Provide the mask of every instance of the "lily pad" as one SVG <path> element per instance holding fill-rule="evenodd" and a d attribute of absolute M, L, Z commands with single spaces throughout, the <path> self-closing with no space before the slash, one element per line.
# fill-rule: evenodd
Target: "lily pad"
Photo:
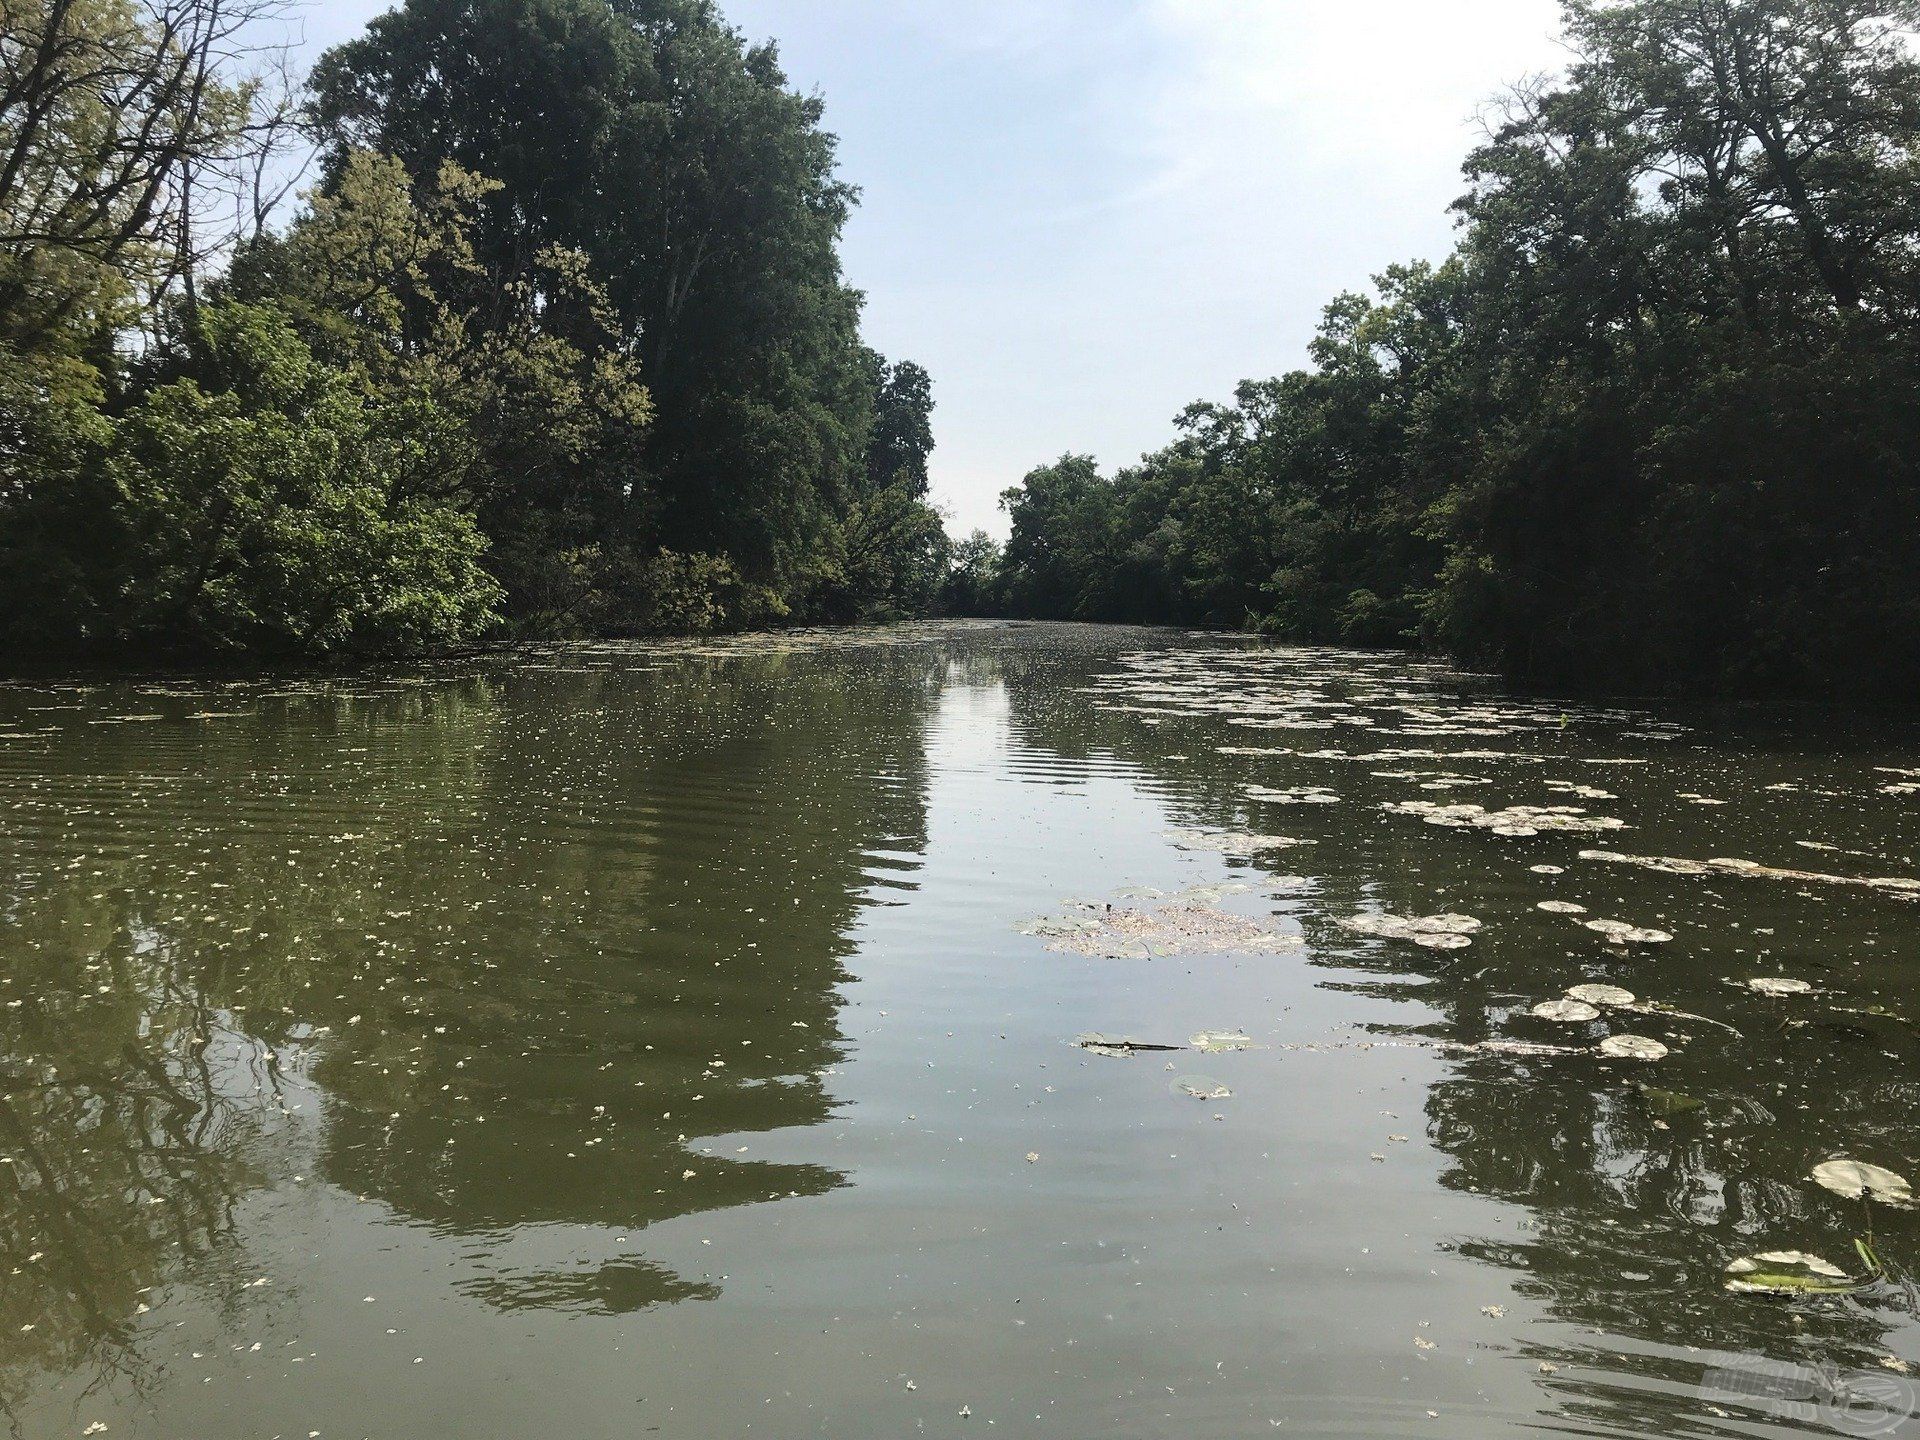
<path fill-rule="evenodd" d="M 1654 1062 L 1665 1058 L 1671 1053 L 1668 1047 L 1660 1042 L 1646 1037 L 1627 1035 L 1609 1037 L 1601 1042 L 1599 1052 L 1607 1058 Z"/>
<path fill-rule="evenodd" d="M 1760 977 L 1748 980 L 1748 988 L 1761 994 L 1773 997 L 1785 997 L 1810 993 L 1814 987 L 1804 980 L 1780 977 Z"/>
<path fill-rule="evenodd" d="M 1849 1199 L 1864 1198 L 1899 1208 L 1909 1208 L 1915 1203 L 1909 1182 L 1899 1174 L 1879 1166 L 1848 1159 L 1835 1159 L 1816 1165 L 1810 1177 L 1826 1189 Z"/>
<path fill-rule="evenodd" d="M 1419 917 L 1362 914 L 1338 921 L 1342 927 L 1359 934 L 1380 938 L 1405 940 L 1431 949 L 1461 949 L 1471 944 L 1471 935 L 1482 928 L 1482 922 L 1471 916 L 1453 914 Z"/>
<path fill-rule="evenodd" d="M 1208 1077 L 1200 1076 L 1185 1076 L 1177 1079 L 1172 1083 L 1173 1092 L 1184 1097 L 1202 1100 L 1218 1100 L 1230 1098 L 1233 1093 L 1230 1088 Z"/>
<path fill-rule="evenodd" d="M 1585 984 L 1569 988 L 1565 993 L 1569 999 L 1604 1008 L 1626 1008 L 1637 1005 L 1637 998 L 1634 993 L 1621 987 L 1605 984 Z"/>
<path fill-rule="evenodd" d="M 1537 1018 L 1558 1023 L 1586 1023 L 1599 1018 L 1601 1011 L 1593 1005 L 1576 999 L 1563 999 L 1543 1002 L 1532 1007 L 1531 1014 Z"/>
<path fill-rule="evenodd" d="M 1587 913 L 1587 907 L 1572 902 L 1558 901 L 1544 901 L 1538 903 L 1536 908 L 1544 912 L 1556 914 L 1571 915 L 1578 915 Z"/>
<path fill-rule="evenodd" d="M 1680 1092 L 1636 1083 L 1633 1089 L 1649 1112 L 1659 1118 L 1672 1118 L 1704 1109 L 1705 1103 L 1696 1097 Z"/>
<path fill-rule="evenodd" d="M 1671 942 L 1674 937 L 1669 933 L 1655 929 L 1638 927 L 1620 921 L 1603 919 L 1584 922 L 1586 928 L 1602 935 L 1609 944 L 1628 946 L 1659 945 Z"/>
<path fill-rule="evenodd" d="M 1784 1295 L 1849 1293 L 1859 1288 L 1859 1283 L 1849 1277 L 1844 1270 L 1819 1256 L 1803 1251 L 1772 1251 L 1735 1259 L 1725 1269 L 1725 1288 L 1733 1293 Z"/>

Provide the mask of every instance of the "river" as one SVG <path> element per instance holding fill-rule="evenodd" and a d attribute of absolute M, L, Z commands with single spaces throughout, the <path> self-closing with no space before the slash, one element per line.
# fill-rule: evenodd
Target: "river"
<path fill-rule="evenodd" d="M 11 682 L 0 698 L 0 1403 L 17 1436 L 194 1437 L 1107 1437 L 1918 1434 L 1920 1217 L 1876 1170 L 1856 1198 L 1812 1178 L 1836 1158 L 1920 1175 L 1920 725 L 1908 717 L 1587 705 L 1518 696 L 1434 662 L 1164 631 L 968 623 L 662 644 L 561 646 L 340 680 Z M 1816 1288 L 1782 1297 L 1727 1288 L 1786 1268 Z"/>

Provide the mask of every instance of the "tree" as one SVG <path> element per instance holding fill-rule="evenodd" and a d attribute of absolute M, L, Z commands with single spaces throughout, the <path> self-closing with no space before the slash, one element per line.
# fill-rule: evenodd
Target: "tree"
<path fill-rule="evenodd" d="M 986 616 L 1000 613 L 1002 546 L 984 531 L 977 528 L 953 545 L 948 571 L 942 585 L 939 604 L 942 613 L 959 616 Z"/>
<path fill-rule="evenodd" d="M 615 600 L 618 543 L 638 522 L 632 480 L 653 408 L 637 359 L 584 255 L 552 245 L 535 252 L 511 275 L 489 271 L 475 238 L 481 209 L 502 187 L 448 161 L 428 180 L 417 181 L 392 158 L 357 151 L 339 158 L 332 182 L 284 237 L 263 239 L 242 254 L 229 287 L 242 298 L 283 307 L 322 354 L 363 371 L 372 389 L 420 397 L 459 422 L 435 456 L 435 492 L 470 504 L 494 542 L 488 563 L 506 590 L 508 614 L 522 627 L 545 631 L 590 629 L 607 622 Z"/>
<path fill-rule="evenodd" d="M 255 125 L 257 83 L 234 70 L 248 55 L 250 30 L 276 12 L 275 0 L 7 0 L 0 36 L 0 340 L 24 354 L 60 347 L 63 333 L 84 344 L 128 321 L 128 306 L 153 305 L 197 260 L 195 181 L 276 140 L 278 127 Z"/>
<path fill-rule="evenodd" d="M 191 338 L 200 379 L 183 378 L 154 388 L 121 421 L 107 459 L 127 561 L 113 594 L 97 598 L 125 638 L 169 645 L 315 656 L 339 653 L 410 653 L 460 643 L 486 628 L 499 592 L 479 563 L 486 543 L 467 510 L 438 487 L 434 452 L 453 424 L 422 397 L 367 396 L 352 375 L 319 362 L 286 321 L 273 312 L 226 301 L 200 309 Z"/>
<path fill-rule="evenodd" d="M 395 156 L 417 180 L 450 162 L 501 183 L 478 214 L 475 250 L 489 273 L 515 274 L 545 246 L 581 251 L 605 287 L 621 337 L 636 348 L 656 406 L 644 466 L 634 480 L 651 544 L 728 556 L 751 581 L 797 597 L 808 585 L 810 557 L 822 552 L 865 481 L 875 398 L 858 332 L 859 297 L 842 282 L 835 246 L 854 195 L 834 174 L 834 139 L 821 128 L 821 102 L 789 91 L 773 48 L 748 46 L 704 0 L 411 0 L 323 59 L 315 75 L 316 114 L 330 136 L 333 173 L 356 148 Z"/>
<path fill-rule="evenodd" d="M 872 491 L 902 483 L 915 497 L 924 496 L 929 488 L 928 460 L 934 447 L 932 382 L 927 370 L 908 360 L 890 366 L 885 358 L 872 351 L 867 352 L 874 392 L 874 419 L 867 452 L 867 484 Z"/>
<path fill-rule="evenodd" d="M 1328 310 L 1306 370 L 1241 387 L 1232 405 L 1191 407 L 1172 446 L 1104 483 L 1085 466 L 1045 468 L 1009 496 L 1016 530 L 1007 555 L 1008 601 L 1021 613 L 1230 623 L 1257 593 L 1261 628 L 1292 639 L 1434 644 L 1529 681 L 1623 689 L 1685 684 L 1730 689 L 1909 693 L 1920 680 L 1920 607 L 1910 583 L 1920 552 L 1920 70 L 1909 40 L 1920 6 L 1902 0 L 1573 0 L 1564 9 L 1573 61 L 1564 75 L 1516 89 L 1468 162 L 1460 244 L 1446 264 L 1390 269 L 1370 296 L 1341 296 Z"/>

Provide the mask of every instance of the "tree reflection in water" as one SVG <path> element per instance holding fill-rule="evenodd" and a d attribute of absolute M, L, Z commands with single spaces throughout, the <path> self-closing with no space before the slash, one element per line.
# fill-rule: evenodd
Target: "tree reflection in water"
<path fill-rule="evenodd" d="M 25 725 L 49 703 L 82 705 L 0 769 L 0 946 L 7 960 L 0 1023 L 0 1315 L 10 1398 L 36 1373 L 137 1373 L 136 1324 L 151 1291 L 189 1284 L 214 1301 L 251 1283 L 244 1197 L 316 1179 L 379 1204 L 398 1220 L 488 1239 L 456 1287 L 492 1306 L 620 1313 L 719 1293 L 714 1281 L 678 1276 L 613 1239 L 680 1215 L 832 1190 L 843 1178 L 829 1166 L 748 1159 L 734 1138 L 819 1125 L 834 1109 L 825 1078 L 844 1048 L 837 1021 L 849 933 L 883 867 L 890 886 L 924 843 L 922 712 L 938 688 L 935 652 L 903 645 L 816 684 L 793 684 L 796 667 L 837 666 L 833 655 L 674 660 L 671 686 L 652 684 L 651 661 L 617 654 L 367 682 L 152 689 L 136 702 L 171 719 L 139 726 L 88 726 L 134 698 L 27 687 L 0 693 L 0 719 Z M 574 1226 L 566 1264 L 516 1258 L 522 1238 Z"/>

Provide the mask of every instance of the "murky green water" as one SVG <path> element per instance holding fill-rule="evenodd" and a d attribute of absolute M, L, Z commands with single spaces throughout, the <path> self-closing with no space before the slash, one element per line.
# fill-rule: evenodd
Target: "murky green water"
<path fill-rule="evenodd" d="M 1136 631 L 978 625 L 702 647 L 590 648 L 348 682 L 0 687 L 0 1403 L 22 1437 L 727 1437 L 1412 1435 L 1910 1433 L 1920 1213 L 1837 1197 L 1807 1177 L 1836 1155 L 1919 1175 L 1920 928 L 1914 894 L 1806 877 L 1920 877 L 1920 724 L 1599 709 L 1520 700 L 1431 664 Z M 1726 1292 L 1728 1262 L 1768 1250 L 1812 1251 L 1864 1282 L 1850 1293 L 1785 1300 Z M 1527 1013 L 1579 983 L 1613 983 L 1658 1006 L 1560 1025 Z M 1341 919 L 1443 914 L 1482 922 L 1460 949 L 1353 931 Z M 1100 1056 L 1075 1047 L 1092 1030 L 1177 1047 L 1201 1031 L 1239 1031 L 1262 1049 Z M 1751 861 L 1806 876 L 1653 870 L 1585 853 Z M 1582 809 L 1491 828 L 1405 804 Z M 1621 948 L 1583 925 L 1598 918 L 1669 933 L 1671 943 Z M 1669 1047 L 1657 1064 L 1594 1053 L 1620 1034 Z M 1774 999 L 1746 988 L 1752 977 L 1804 979 L 1815 993 Z"/>

